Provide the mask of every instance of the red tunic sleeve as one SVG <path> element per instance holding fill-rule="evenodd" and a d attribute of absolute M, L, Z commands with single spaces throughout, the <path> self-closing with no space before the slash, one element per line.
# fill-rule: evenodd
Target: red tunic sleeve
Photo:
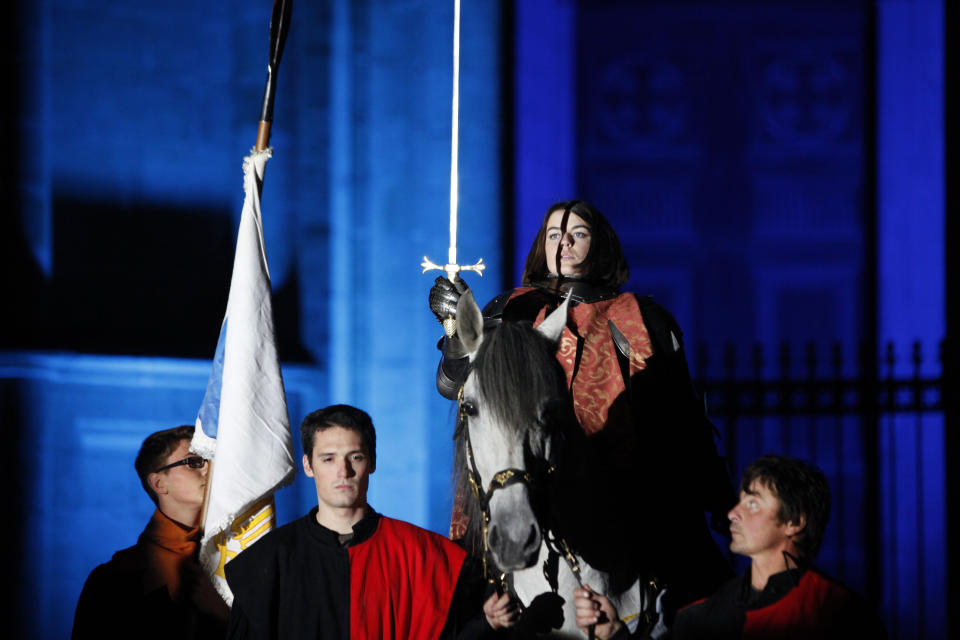
<path fill-rule="evenodd" d="M 375 534 L 366 542 L 350 547 L 351 639 L 376 639 L 391 638 L 417 640 L 434 640 L 439 636 L 445 624 L 455 588 L 466 554 L 460 547 L 441 536 L 404 522 L 382 517 Z"/>

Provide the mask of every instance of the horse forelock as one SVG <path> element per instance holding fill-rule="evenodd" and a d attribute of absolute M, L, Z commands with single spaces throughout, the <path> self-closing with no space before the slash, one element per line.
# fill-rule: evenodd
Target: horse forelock
<path fill-rule="evenodd" d="M 520 435 L 540 420 L 544 405 L 562 394 L 564 377 L 555 357 L 555 346 L 524 322 L 503 322 L 495 329 L 486 333 L 482 344 L 472 364 L 472 374 L 475 378 L 483 411 L 487 411 L 495 421 L 514 433 Z"/>

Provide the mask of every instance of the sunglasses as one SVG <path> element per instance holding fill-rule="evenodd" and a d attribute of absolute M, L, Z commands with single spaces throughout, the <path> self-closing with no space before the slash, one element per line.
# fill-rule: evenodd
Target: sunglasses
<path fill-rule="evenodd" d="M 175 462 L 171 463 L 160 468 L 154 472 L 157 473 L 182 465 L 186 465 L 193 469 L 200 469 L 206 464 L 207 460 L 200 456 L 190 456 Z"/>

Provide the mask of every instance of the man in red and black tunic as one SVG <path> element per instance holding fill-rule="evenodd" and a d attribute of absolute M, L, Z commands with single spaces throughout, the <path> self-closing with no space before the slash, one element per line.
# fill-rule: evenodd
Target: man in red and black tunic
<path fill-rule="evenodd" d="M 429 640 L 444 637 L 478 638 L 513 624 L 516 614 L 508 596 L 491 595 L 483 604 L 484 581 L 463 549 L 443 537 L 410 524 L 380 515 L 366 503 L 369 476 L 376 468 L 375 430 L 368 414 L 354 407 L 336 405 L 310 413 L 301 426 L 304 471 L 315 482 L 318 505 L 305 516 L 272 532 L 227 564 L 226 576 L 234 597 L 228 632 L 229 638 L 395 638 Z"/>
<path fill-rule="evenodd" d="M 829 514 L 831 498 L 828 484 L 823 472 L 796 459 L 775 455 L 766 455 L 752 462 L 744 472 L 740 487 L 740 501 L 729 513 L 732 552 L 751 558 L 751 564 L 743 575 L 726 583 L 713 596 L 679 610 L 671 631 L 671 640 L 746 638 L 761 639 L 886 638 L 886 633 L 875 612 L 862 598 L 848 588 L 811 566 L 820 546 Z M 584 628 L 595 624 L 597 638 L 625 638 L 628 634 L 607 599 L 587 589 L 577 589 L 576 594 L 578 625 Z"/>

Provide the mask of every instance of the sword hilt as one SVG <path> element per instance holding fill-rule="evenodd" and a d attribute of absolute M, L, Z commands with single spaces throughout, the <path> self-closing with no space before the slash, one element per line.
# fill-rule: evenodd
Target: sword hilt
<path fill-rule="evenodd" d="M 440 265 L 431 261 L 426 255 L 421 265 L 424 274 L 431 270 L 444 270 L 449 281 L 454 282 L 459 272 L 464 271 L 473 271 L 477 273 L 482 277 L 485 266 L 482 258 L 472 265 L 461 265 L 448 263 L 444 265 Z"/>
<path fill-rule="evenodd" d="M 458 273 L 462 271 L 473 271 L 477 273 L 482 277 L 485 266 L 481 257 L 474 265 L 463 265 L 448 263 L 444 265 L 440 265 L 431 261 L 426 255 L 421 264 L 424 274 L 432 270 L 441 270 L 445 272 L 449 281 L 454 283 Z M 456 330 L 456 325 L 454 317 L 449 315 L 442 323 L 445 333 L 448 338 L 452 338 Z"/>

